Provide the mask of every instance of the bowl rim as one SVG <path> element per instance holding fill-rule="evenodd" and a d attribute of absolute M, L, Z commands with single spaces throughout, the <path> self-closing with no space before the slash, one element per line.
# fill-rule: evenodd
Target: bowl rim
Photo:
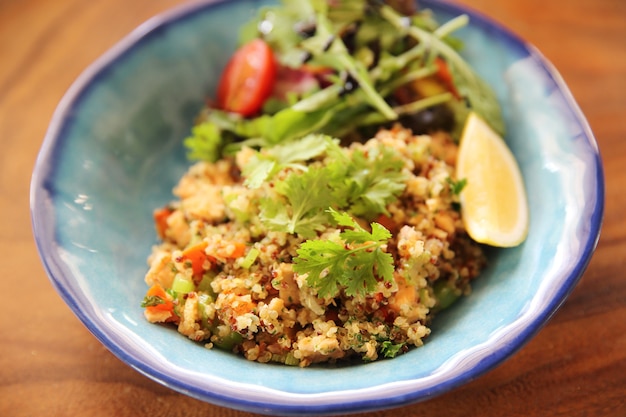
<path fill-rule="evenodd" d="M 490 18 L 470 8 L 444 0 L 423 0 L 424 6 L 433 5 L 451 12 L 468 14 L 472 21 L 490 27 L 524 49 L 534 61 L 552 78 L 583 131 L 582 135 L 594 151 L 595 177 L 598 195 L 594 205 L 584 209 L 589 215 L 590 225 L 588 235 L 569 274 L 549 303 L 533 314 L 525 327 L 506 339 L 498 351 L 484 354 L 474 366 L 445 380 L 436 380 L 408 392 L 382 397 L 371 388 L 334 392 L 325 399 L 323 394 L 296 394 L 262 388 L 264 392 L 271 392 L 278 396 L 271 401 L 252 400 L 234 396 L 232 391 L 212 391 L 175 378 L 144 363 L 141 358 L 127 351 L 89 314 L 81 309 L 72 290 L 65 287 L 58 278 L 67 272 L 62 262 L 47 245 L 55 242 L 55 224 L 46 220 L 51 216 L 45 190 L 47 173 L 52 172 L 55 148 L 70 120 L 73 107 L 104 71 L 141 44 L 152 33 L 200 10 L 224 3 L 229 0 L 201 0 L 179 5 L 154 16 L 137 27 L 108 50 L 84 70 L 65 93 L 54 112 L 35 163 L 31 180 L 30 199 L 31 224 L 38 252 L 50 281 L 61 297 L 90 332 L 118 358 L 142 374 L 170 388 L 195 398 L 223 406 L 266 414 L 299 415 L 315 415 L 365 411 L 394 407 L 432 398 L 472 380 L 492 369 L 521 349 L 546 323 L 562 304 L 581 278 L 597 245 L 604 216 L 604 177 L 601 159 L 597 144 L 590 127 L 569 89 L 555 67 L 533 46 Z M 238 384 L 232 389 L 259 389 L 252 384 Z"/>

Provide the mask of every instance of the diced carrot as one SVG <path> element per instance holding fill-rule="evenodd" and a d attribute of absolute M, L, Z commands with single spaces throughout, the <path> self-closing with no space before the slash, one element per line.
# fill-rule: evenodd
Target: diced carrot
<path fill-rule="evenodd" d="M 202 275 L 205 270 L 204 266 L 206 261 L 211 259 L 206 253 L 205 250 L 207 246 L 207 242 L 203 241 L 199 243 L 185 249 L 182 253 L 182 257 L 184 261 L 190 262 L 193 271 L 193 275 L 197 277 Z"/>
<path fill-rule="evenodd" d="M 164 207 L 155 210 L 153 214 L 155 225 L 156 230 L 158 235 L 161 239 L 165 239 L 165 235 L 167 228 L 167 220 L 174 210 L 168 207 Z"/>
<path fill-rule="evenodd" d="M 146 297 L 157 297 L 164 301 L 163 303 L 152 305 L 145 307 L 147 311 L 153 313 L 170 312 L 170 320 L 176 318 L 174 311 L 174 304 L 170 296 L 166 292 L 164 288 L 158 283 L 151 286 L 146 293 Z"/>

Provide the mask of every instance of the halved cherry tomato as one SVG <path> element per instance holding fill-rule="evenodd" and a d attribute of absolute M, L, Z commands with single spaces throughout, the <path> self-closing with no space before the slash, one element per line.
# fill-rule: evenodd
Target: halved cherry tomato
<path fill-rule="evenodd" d="M 251 116 L 259 111 L 272 91 L 276 77 L 277 65 L 273 52 L 267 43 L 260 39 L 256 39 L 239 48 L 228 62 L 221 77 L 217 93 L 217 103 L 220 108 L 227 111 L 239 113 L 244 116 Z"/>

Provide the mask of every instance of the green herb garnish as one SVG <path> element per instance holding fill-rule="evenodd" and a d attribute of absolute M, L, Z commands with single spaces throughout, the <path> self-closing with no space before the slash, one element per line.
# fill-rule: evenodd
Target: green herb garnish
<path fill-rule="evenodd" d="M 308 135 L 302 139 L 257 151 L 244 169 L 244 183 L 254 189 L 271 180 L 271 195 L 261 200 L 259 218 L 269 230 L 285 232 L 312 239 L 329 224 L 331 217 L 326 209 L 330 207 L 370 221 L 382 213 L 386 213 L 386 208 L 406 187 L 406 180 L 401 159 L 393 149 L 382 146 L 368 148 L 367 152 L 359 149 L 349 150 L 338 145 L 337 141 L 323 135 Z M 312 159 L 316 160 L 307 164 Z"/>
<path fill-rule="evenodd" d="M 329 186 L 332 180 L 332 173 L 329 169 L 321 167 L 310 167 L 307 171 L 297 175 L 292 173 L 285 180 L 277 182 L 274 187 L 277 193 L 283 196 L 286 201 L 270 198 L 266 198 L 261 201 L 260 219 L 269 230 L 284 231 L 293 234 L 298 234 L 307 238 L 315 237 L 317 232 L 323 229 L 328 222 L 328 215 L 324 210 L 335 202 Z"/>
<path fill-rule="evenodd" d="M 393 278 L 393 259 L 391 255 L 385 252 L 386 241 L 391 238 L 391 233 L 381 225 L 375 222 L 371 224 L 371 232 L 366 231 L 348 214 L 329 209 L 328 211 L 339 226 L 346 227 L 339 235 L 341 241 L 321 240 L 309 240 L 303 243 L 297 251 L 298 256 L 294 260 L 294 271 L 300 274 L 307 274 L 307 283 L 316 290 L 321 297 L 336 297 L 342 289 L 347 296 L 362 296 L 374 291 L 379 280 L 391 282 Z"/>

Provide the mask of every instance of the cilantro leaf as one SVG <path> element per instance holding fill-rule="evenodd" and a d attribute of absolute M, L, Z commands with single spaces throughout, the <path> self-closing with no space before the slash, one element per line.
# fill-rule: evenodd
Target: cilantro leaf
<path fill-rule="evenodd" d="M 252 189 L 258 188 L 276 171 L 277 163 L 276 161 L 256 153 L 248 162 L 241 172 L 245 179 L 243 184 Z"/>
<path fill-rule="evenodd" d="M 262 200 L 261 205 L 260 219 L 270 230 L 283 231 L 294 234 L 295 233 L 307 238 L 314 237 L 317 231 L 323 229 L 328 221 L 328 215 L 324 210 L 333 203 L 333 195 L 328 187 L 330 170 L 317 166 L 311 166 L 306 172 L 293 172 L 284 179 L 275 183 L 275 191 L 285 199 L 288 203 L 269 198 Z"/>
<path fill-rule="evenodd" d="M 402 171 L 403 163 L 391 149 L 380 146 L 377 151 L 368 151 L 367 155 L 361 151 L 355 151 L 345 177 L 343 189 L 350 206 L 348 211 L 357 216 L 370 219 L 381 213 L 386 213 L 386 206 L 395 200 L 406 187 L 406 177 Z"/>
<path fill-rule="evenodd" d="M 315 288 L 320 296 L 324 297 L 328 296 L 333 297 L 339 293 L 339 285 L 340 281 L 336 275 L 337 271 L 342 273 L 343 267 L 349 254 L 341 244 L 333 241 L 313 240 L 308 240 L 302 244 L 297 251 L 298 257 L 294 258 L 294 263 L 293 267 L 295 271 L 301 274 L 308 273 L 307 282 L 311 287 Z"/>
<path fill-rule="evenodd" d="M 370 220 L 380 213 L 385 213 L 387 205 L 396 199 L 405 187 L 405 175 L 402 171 L 403 164 L 394 151 L 382 146 L 364 151 L 359 150 L 351 151 L 340 147 L 337 140 L 323 135 L 309 135 L 301 140 L 274 147 L 255 155 L 244 169 L 245 182 L 250 187 L 257 187 L 284 169 L 292 169 L 285 179 L 275 179 L 273 189 L 282 199 L 266 199 L 261 201 L 261 221 L 271 230 L 295 233 L 307 238 L 313 237 L 315 233 L 328 225 L 329 215 L 324 211 L 330 207 L 344 210 L 358 217 Z M 316 163 L 307 167 L 299 163 L 314 157 L 320 158 Z"/>
<path fill-rule="evenodd" d="M 350 227 L 341 233 L 341 237 L 348 243 L 365 243 L 371 241 L 384 241 L 390 239 L 392 236 L 390 232 L 384 227 L 378 223 L 371 223 L 372 232 L 367 231 L 354 220 L 354 218 L 345 212 L 338 212 L 330 208 L 328 211 L 339 226 Z"/>
<path fill-rule="evenodd" d="M 321 297 L 335 297 L 342 288 L 348 296 L 365 295 L 374 291 L 379 279 L 389 282 L 393 279 L 393 257 L 382 249 L 392 234 L 380 224 L 372 223 L 372 232 L 368 232 L 355 221 L 351 216 L 344 212 L 340 213 L 332 209 L 327 210 L 339 225 L 349 228 L 340 233 L 339 237 L 344 240 L 345 244 L 326 240 L 306 240 L 297 251 L 298 256 L 294 260 L 294 271 L 300 274 L 307 274 L 307 284 L 316 289 Z"/>
<path fill-rule="evenodd" d="M 251 188 L 258 188 L 264 182 L 271 178 L 275 173 L 288 166 L 297 166 L 295 164 L 307 161 L 323 154 L 333 139 L 327 136 L 318 134 L 310 134 L 301 139 L 267 148 L 262 152 L 256 152 L 244 168 L 242 173 L 245 178 L 244 184 Z M 306 170 L 306 167 L 302 166 L 301 169 Z"/>

